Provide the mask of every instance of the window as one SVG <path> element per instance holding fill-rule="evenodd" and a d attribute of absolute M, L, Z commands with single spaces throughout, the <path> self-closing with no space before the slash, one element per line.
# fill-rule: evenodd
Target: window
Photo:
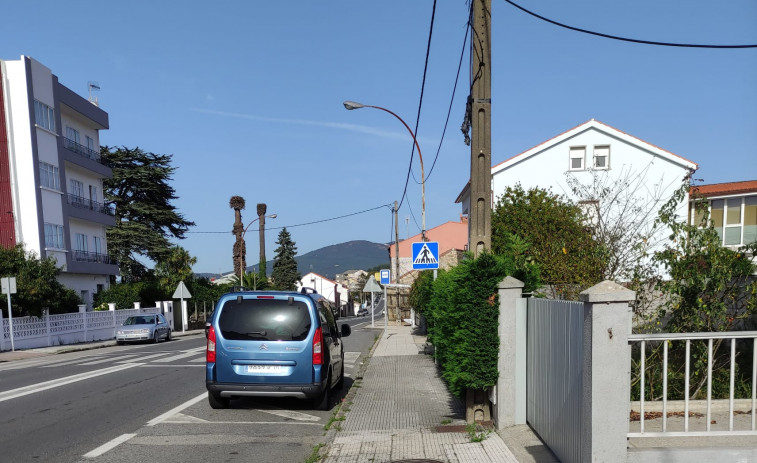
<path fill-rule="evenodd" d="M 593 165 L 595 169 L 603 169 L 601 170 L 609 169 L 609 162 L 610 146 L 594 146 L 594 163 Z"/>
<path fill-rule="evenodd" d="M 584 170 L 584 162 L 586 149 L 583 145 L 582 147 L 570 147 L 570 166 L 569 170 Z"/>
<path fill-rule="evenodd" d="M 80 198 L 84 198 L 84 186 L 83 182 L 71 178 L 70 182 L 70 189 L 69 193 L 73 196 Z"/>
<path fill-rule="evenodd" d="M 50 131 L 55 132 L 55 114 L 53 109 L 49 106 L 37 100 L 34 100 L 35 120 L 36 125 L 40 126 Z"/>
<path fill-rule="evenodd" d="M 740 198 L 733 198 L 714 200 L 711 203 L 711 218 L 713 226 L 725 246 L 737 246 L 751 243 L 757 240 L 757 195 Z"/>
<path fill-rule="evenodd" d="M 47 163 L 41 162 L 39 167 L 40 173 L 40 185 L 55 190 L 60 191 L 60 180 L 59 171 L 58 167 Z"/>
<path fill-rule="evenodd" d="M 87 149 L 91 152 L 94 152 L 95 150 L 94 145 L 94 141 L 91 137 L 87 136 L 85 136 Z"/>
<path fill-rule="evenodd" d="M 78 233 L 75 234 L 76 244 L 76 251 L 86 253 L 88 252 L 88 242 L 87 235 Z"/>
<path fill-rule="evenodd" d="M 102 255 L 103 254 L 102 245 L 102 238 L 98 237 L 99 236 L 95 236 L 93 237 L 94 253 L 98 255 Z"/>
<path fill-rule="evenodd" d="M 53 249 L 65 249 L 63 235 L 63 227 L 60 225 L 46 223 L 44 224 L 45 242 L 45 247 Z"/>
<path fill-rule="evenodd" d="M 77 144 L 81 143 L 80 142 L 80 135 L 79 131 L 71 127 L 67 126 L 66 129 L 66 138 L 67 138 Z"/>

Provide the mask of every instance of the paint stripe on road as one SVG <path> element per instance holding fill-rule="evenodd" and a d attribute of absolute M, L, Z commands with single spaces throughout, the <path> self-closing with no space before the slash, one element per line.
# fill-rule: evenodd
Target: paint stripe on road
<path fill-rule="evenodd" d="M 77 382 L 112 373 L 135 367 L 142 365 L 141 363 L 132 363 L 130 364 L 120 365 L 90 372 L 84 373 L 44 382 L 23 387 L 7 391 L 0 392 L 0 402 L 6 401 L 31 394 Z"/>
<path fill-rule="evenodd" d="M 153 361 L 157 363 L 170 362 L 176 360 L 182 359 L 187 357 L 196 356 L 202 351 L 206 351 L 206 345 L 198 348 L 187 351 L 181 354 L 171 356 L 155 360 Z"/>
<path fill-rule="evenodd" d="M 164 421 L 170 417 L 182 411 L 192 405 L 202 400 L 207 398 L 207 392 L 203 392 L 203 393 L 196 397 L 187 401 L 182 404 L 155 418 L 149 421 L 146 425 L 151 427 Z"/>
<path fill-rule="evenodd" d="M 82 366 L 86 366 L 110 362 L 118 363 L 119 361 L 123 361 L 127 359 L 130 362 L 136 359 L 131 358 L 138 354 L 128 354 L 124 355 L 115 357 L 111 357 L 95 360 L 79 364 Z"/>
<path fill-rule="evenodd" d="M 320 421 L 320 418 L 316 416 L 294 411 L 281 409 L 256 409 L 255 411 L 266 413 L 281 417 L 298 421 Z"/>
<path fill-rule="evenodd" d="M 96 458 L 100 456 L 110 450 L 127 441 L 136 436 L 136 434 L 124 434 L 99 447 L 84 455 L 83 454 L 83 458 Z"/>

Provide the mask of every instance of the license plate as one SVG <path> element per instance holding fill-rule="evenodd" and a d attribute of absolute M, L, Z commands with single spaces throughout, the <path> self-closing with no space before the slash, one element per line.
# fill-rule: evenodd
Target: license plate
<path fill-rule="evenodd" d="M 257 372 L 255 373 L 264 372 L 279 372 L 283 371 L 284 367 L 279 365 L 248 365 L 247 370 L 249 372 Z"/>

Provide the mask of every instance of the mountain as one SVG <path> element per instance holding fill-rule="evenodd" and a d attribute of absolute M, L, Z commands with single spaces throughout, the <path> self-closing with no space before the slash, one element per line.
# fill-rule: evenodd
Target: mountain
<path fill-rule="evenodd" d="M 334 279 L 336 274 L 349 270 L 360 269 L 366 270 L 383 264 L 388 268 L 389 262 L 388 245 L 362 240 L 357 240 L 328 246 L 294 257 L 298 264 L 298 270 L 303 275 L 312 271 L 330 279 Z M 273 264 L 272 260 L 267 262 L 267 273 L 270 277 Z M 217 274 L 200 273 L 196 276 L 207 277 L 217 277 Z M 247 267 L 247 271 L 257 271 L 258 265 Z"/>

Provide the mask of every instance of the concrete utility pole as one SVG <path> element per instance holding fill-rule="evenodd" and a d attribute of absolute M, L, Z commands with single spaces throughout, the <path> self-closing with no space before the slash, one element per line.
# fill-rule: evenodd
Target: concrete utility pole
<path fill-rule="evenodd" d="M 484 250 L 491 250 L 491 211 L 492 207 L 491 172 L 491 0 L 473 0 L 473 11 L 471 39 L 471 67 L 472 82 L 470 119 L 471 125 L 471 166 L 469 220 L 469 249 L 476 257 Z"/>
<path fill-rule="evenodd" d="M 394 212 L 395 234 L 395 283 L 399 284 L 399 252 L 398 229 L 398 205 L 396 200 L 394 206 Z"/>

